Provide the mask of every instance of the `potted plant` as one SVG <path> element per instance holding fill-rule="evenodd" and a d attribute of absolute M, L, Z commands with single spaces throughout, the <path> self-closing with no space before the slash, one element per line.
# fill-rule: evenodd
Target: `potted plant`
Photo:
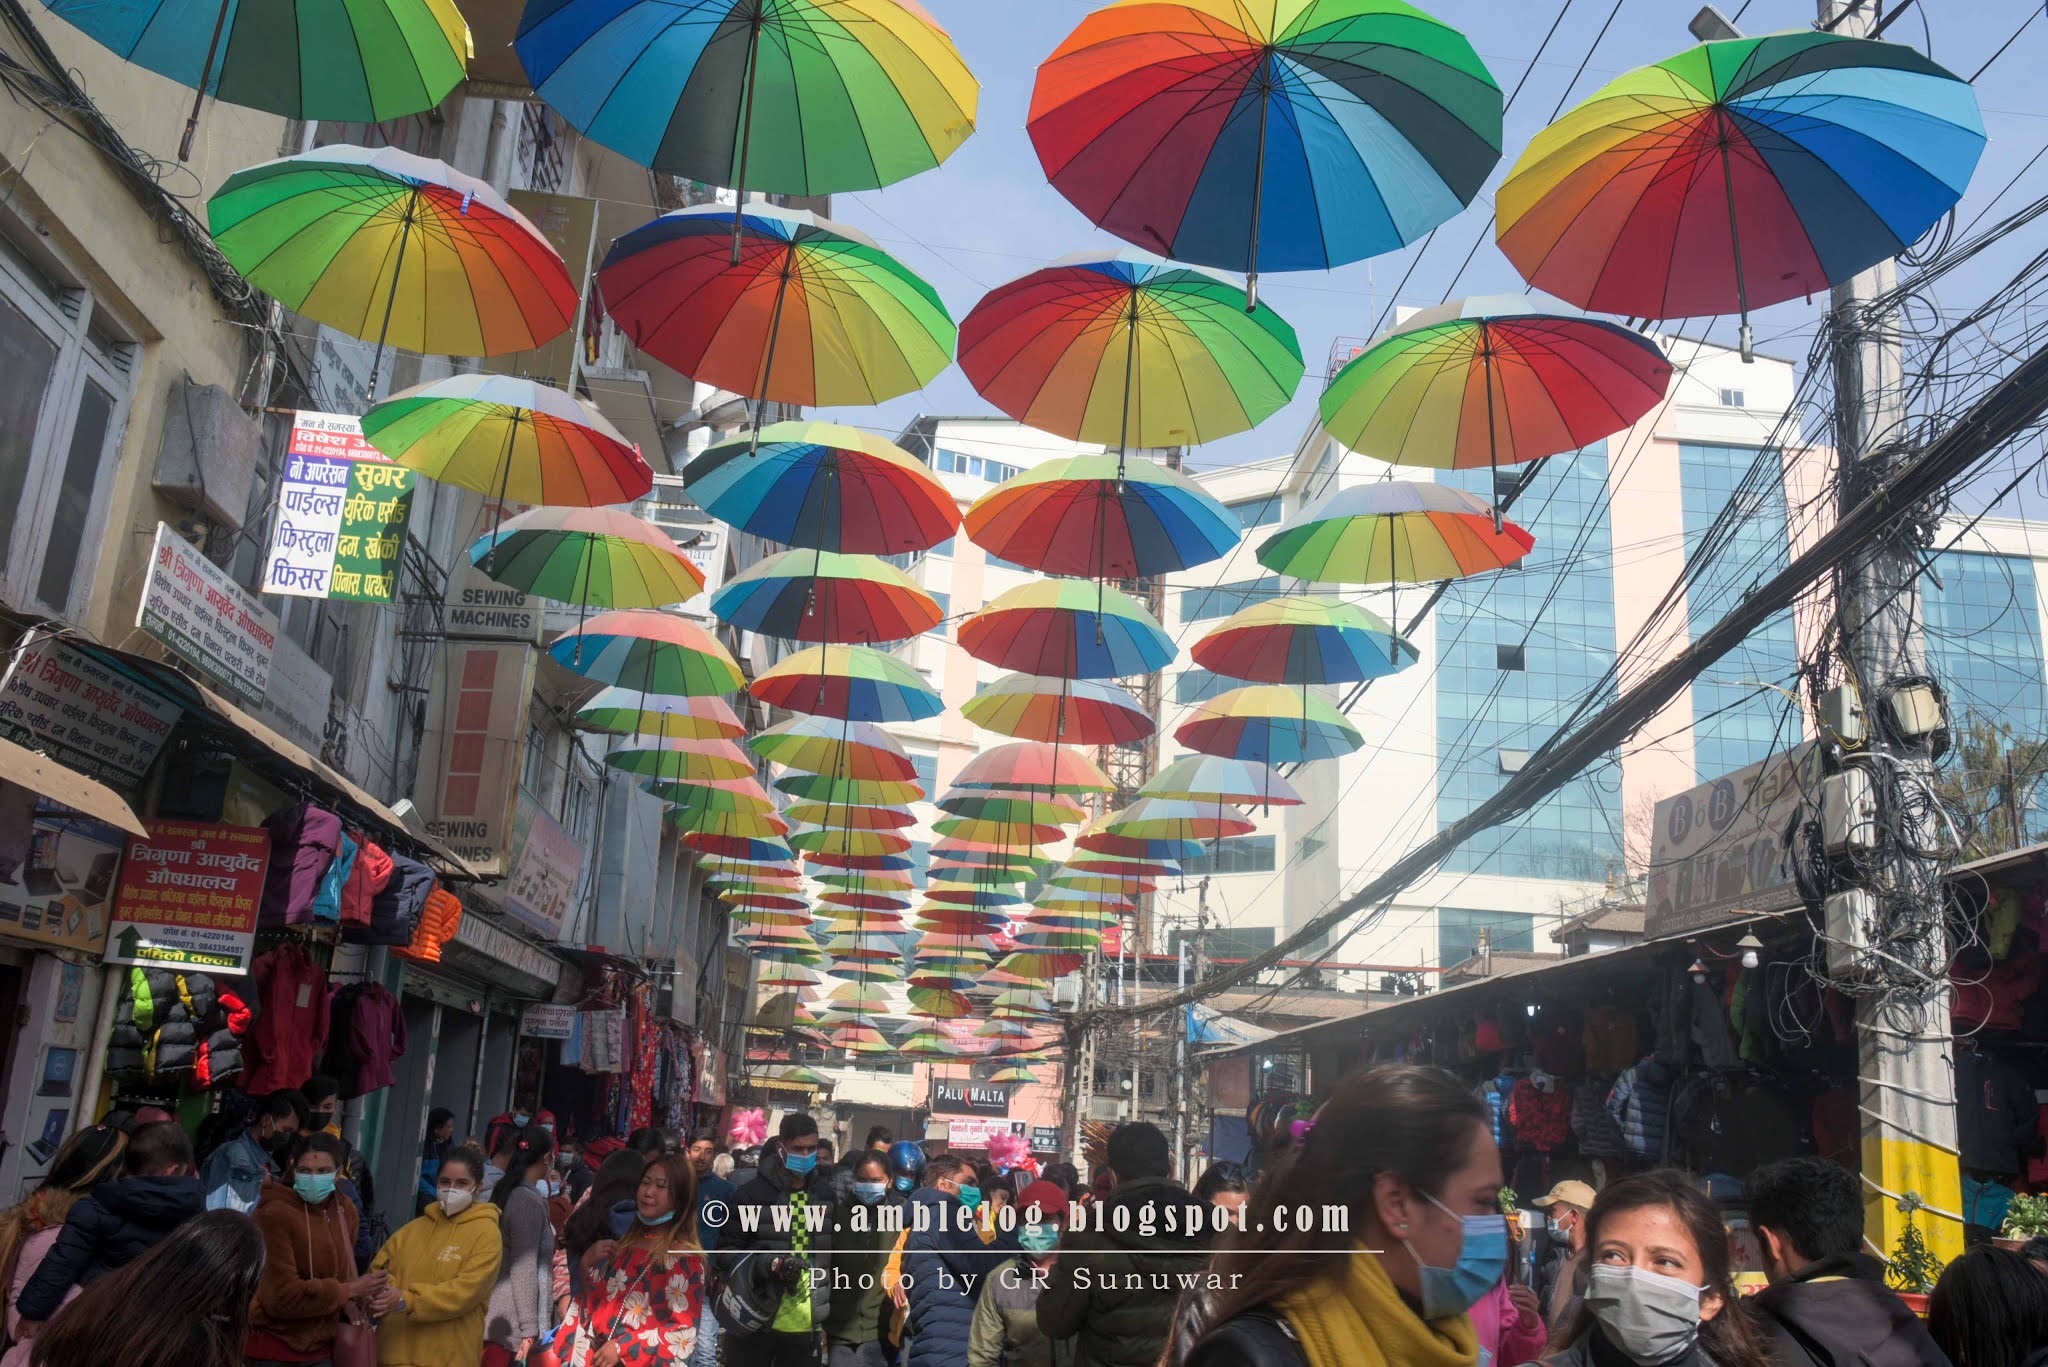
<path fill-rule="evenodd" d="M 2018 1251 L 2028 1239 L 2048 1235 L 2048 1195 L 2017 1195 L 2012 1200 L 1998 1235 L 1993 1242 L 1999 1246 Z"/>
<path fill-rule="evenodd" d="M 1889 1261 L 1887 1280 L 1916 1315 L 1925 1316 L 1929 1297 L 1943 1268 L 1943 1263 L 1932 1254 L 1918 1228 L 1914 1216 L 1924 1203 L 1917 1192 L 1908 1191 L 1897 1200 L 1897 1207 L 1906 1218 Z"/>

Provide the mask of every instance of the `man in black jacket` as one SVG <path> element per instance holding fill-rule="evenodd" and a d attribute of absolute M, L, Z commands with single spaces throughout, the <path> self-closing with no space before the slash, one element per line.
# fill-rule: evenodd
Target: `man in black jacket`
<path fill-rule="evenodd" d="M 805 1113 L 791 1113 L 780 1121 L 779 1141 L 764 1149 L 757 1174 L 734 1192 L 730 1217 L 719 1234 L 714 1263 L 722 1277 L 779 1277 L 782 1289 L 773 1322 L 760 1333 L 738 1333 L 727 1327 L 721 1337 L 726 1367 L 813 1367 L 822 1360 L 818 1338 L 829 1308 L 832 1235 L 837 1216 L 829 1180 L 818 1171 L 819 1134 L 816 1121 Z"/>
<path fill-rule="evenodd" d="M 124 1158 L 124 1176 L 98 1186 L 73 1206 L 54 1244 L 20 1294 L 17 1307 L 23 1321 L 41 1323 L 56 1313 L 72 1285 L 83 1287 L 149 1251 L 182 1222 L 204 1211 L 204 1194 L 188 1138 L 176 1122 L 165 1121 L 139 1126 L 131 1134 Z"/>
<path fill-rule="evenodd" d="M 1769 1286 L 1750 1300 L 1775 1367 L 1950 1367 L 1949 1361 L 1911 1310 L 1884 1283 L 1884 1263 L 1862 1252 L 1863 1212 L 1858 1177 L 1827 1159 L 1806 1156 L 1757 1168 L 1750 1180 L 1750 1219 L 1763 1252 Z"/>

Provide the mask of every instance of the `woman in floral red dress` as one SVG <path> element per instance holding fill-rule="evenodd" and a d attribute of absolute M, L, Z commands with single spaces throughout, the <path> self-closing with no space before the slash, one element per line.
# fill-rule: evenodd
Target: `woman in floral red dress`
<path fill-rule="evenodd" d="M 557 1340 L 569 1344 L 568 1367 L 684 1367 L 695 1348 L 699 1318 L 705 1308 L 705 1258 L 697 1237 L 695 1177 L 691 1163 L 684 1155 L 672 1155 L 649 1165 L 637 1189 L 634 1225 L 620 1238 L 595 1243 L 582 1258 L 584 1293 L 572 1306 Z"/>

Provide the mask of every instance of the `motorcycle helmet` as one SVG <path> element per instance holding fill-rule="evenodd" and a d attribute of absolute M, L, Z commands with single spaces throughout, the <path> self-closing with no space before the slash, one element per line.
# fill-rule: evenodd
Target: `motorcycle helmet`
<path fill-rule="evenodd" d="M 908 1193 L 918 1187 L 926 1168 L 927 1159 L 923 1147 L 915 1141 L 905 1140 L 894 1144 L 887 1150 L 887 1164 L 893 1188 L 900 1193 Z"/>

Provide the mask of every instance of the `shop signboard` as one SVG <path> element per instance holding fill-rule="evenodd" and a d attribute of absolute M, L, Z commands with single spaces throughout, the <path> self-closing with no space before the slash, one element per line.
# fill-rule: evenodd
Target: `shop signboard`
<path fill-rule="evenodd" d="M 210 823 L 154 822 L 148 839 L 130 837 L 122 864 L 105 958 L 108 962 L 198 968 L 229 974 L 248 972 L 270 850 L 270 834 L 263 829 Z"/>
<path fill-rule="evenodd" d="M 34 819 L 25 857 L 18 863 L 0 858 L 0 936 L 58 948 L 101 954 L 106 945 L 111 910 L 126 834 L 92 819 L 51 811 Z"/>
<path fill-rule="evenodd" d="M 1645 933 L 1651 938 L 1700 930 L 1750 914 L 1787 910 L 1801 901 L 1793 881 L 1794 848 L 1789 838 L 1817 798 L 1822 775 L 1819 748 L 1810 742 L 1656 804 Z"/>
<path fill-rule="evenodd" d="M 934 1114 L 957 1115 L 1007 1116 L 1009 1111 L 1009 1091 L 1005 1086 L 946 1079 L 934 1076 L 931 1082 L 929 1110 Z"/>
<path fill-rule="evenodd" d="M 263 706 L 278 627 L 276 616 L 167 525 L 159 522 L 135 624 L 239 702 L 253 709 Z"/>
<path fill-rule="evenodd" d="M 950 1149 L 986 1149 L 993 1138 L 1006 1135 L 1027 1138 L 1028 1126 L 1026 1122 L 997 1118 L 951 1116 L 942 1121 L 948 1128 L 947 1142 Z"/>
<path fill-rule="evenodd" d="M 1059 1150 L 1059 1129 L 1055 1127 L 1034 1125 L 1031 1129 L 1031 1147 L 1034 1154 L 1056 1154 Z"/>
<path fill-rule="evenodd" d="M 579 885 L 585 857 L 583 847 L 549 814 L 522 792 L 519 798 L 516 848 L 503 898 L 503 910 L 550 939 L 559 939 Z"/>
<path fill-rule="evenodd" d="M 345 415 L 302 411 L 295 414 L 275 501 L 275 517 L 265 561 L 263 592 L 291 596 L 373 602 L 393 601 L 416 482 L 414 471 L 390 462 L 364 439 L 359 419 Z"/>
<path fill-rule="evenodd" d="M 0 682 L 0 734 L 124 792 L 132 791 L 157 757 L 182 711 L 177 704 L 137 685 L 60 641 L 39 635 L 13 655 Z"/>
<path fill-rule="evenodd" d="M 472 563 L 465 549 L 450 572 L 442 621 L 448 638 L 539 643 L 545 623 L 545 602 L 529 593 L 494 581 Z M 473 532 L 478 536 L 529 509 L 527 504 L 490 498 L 482 501 L 474 517 Z"/>
<path fill-rule="evenodd" d="M 535 665 L 535 649 L 523 643 L 453 641 L 444 642 L 428 707 L 428 720 L 414 800 L 430 835 L 450 848 L 486 878 L 503 878 L 508 870 Z"/>
<path fill-rule="evenodd" d="M 617 226 L 601 240 L 598 235 L 599 204 L 596 199 L 529 190 L 512 190 L 507 201 L 525 216 L 537 232 L 557 251 L 579 291 L 586 287 L 586 272 L 600 254 L 601 243 L 624 229 Z M 577 342 L 566 330 L 536 349 L 488 358 L 481 363 L 484 369 L 495 373 L 560 379 L 569 375 Z"/>
<path fill-rule="evenodd" d="M 527 1007 L 522 1014 L 519 1032 L 521 1036 L 542 1039 L 567 1040 L 573 1036 L 576 1024 L 577 1010 L 573 1004 L 541 1004 Z"/>

